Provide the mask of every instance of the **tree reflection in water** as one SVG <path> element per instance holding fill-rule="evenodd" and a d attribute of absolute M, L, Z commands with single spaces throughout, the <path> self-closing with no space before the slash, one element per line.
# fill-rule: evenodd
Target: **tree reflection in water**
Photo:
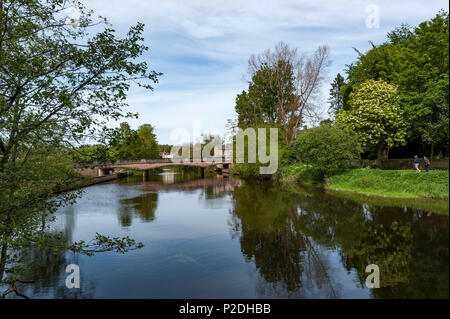
<path fill-rule="evenodd" d="M 234 205 L 229 223 L 232 235 L 239 238 L 242 252 L 248 261 L 253 261 L 263 280 L 260 284 L 260 290 L 263 295 L 294 297 L 315 297 L 318 290 L 320 297 L 335 298 L 340 296 L 341 284 L 334 278 L 333 269 L 330 265 L 328 255 L 335 250 L 340 257 L 340 261 L 348 271 L 356 270 L 361 286 L 365 285 L 366 265 L 376 264 L 380 267 L 381 279 L 381 289 L 372 289 L 373 296 L 384 298 L 403 296 L 408 298 L 433 296 L 440 297 L 448 297 L 448 217 L 444 216 L 427 214 L 421 219 L 417 218 L 414 210 L 364 205 L 356 202 L 335 197 L 314 188 L 303 188 L 299 192 L 281 191 L 278 186 L 268 183 L 261 183 L 236 189 L 233 193 Z"/>
<path fill-rule="evenodd" d="M 4 273 L 0 274 L 0 280 L 7 280 L 13 284 L 0 286 L 0 294 L 7 298 L 13 298 L 20 297 L 27 298 L 38 295 L 50 298 L 90 298 L 94 295 L 95 289 L 94 283 L 86 280 L 80 282 L 81 285 L 79 289 L 67 289 L 61 282 L 61 274 L 65 275 L 66 266 L 70 264 L 78 264 L 78 255 L 73 253 L 64 251 L 56 252 L 52 247 L 47 246 L 43 247 L 31 247 L 5 251 L 4 254 L 14 255 L 15 264 L 6 264 Z M 53 244 L 60 246 L 69 245 L 72 241 L 73 228 L 75 224 L 75 216 L 72 205 L 64 208 L 63 216 L 65 216 L 61 230 L 57 227 L 50 231 L 61 236 Z M 45 230 L 47 224 L 54 221 L 47 215 L 42 213 L 41 226 L 42 230 Z M 11 292 L 12 287 L 15 291 Z"/>
<path fill-rule="evenodd" d="M 140 195 L 133 198 L 124 199 L 120 201 L 119 221 L 122 227 L 128 227 L 132 225 L 133 216 L 139 217 L 142 222 L 152 222 L 155 218 L 155 213 L 158 203 L 158 193 L 145 193 Z"/>
<path fill-rule="evenodd" d="M 197 193 L 199 206 L 208 209 L 221 209 L 224 215 L 229 207 L 227 227 L 232 238 L 239 241 L 238 260 L 241 253 L 249 264 L 256 269 L 256 280 L 251 282 L 256 285 L 256 296 L 280 298 L 339 298 L 348 296 L 348 289 L 365 288 L 366 268 L 367 264 L 377 264 L 380 268 L 381 289 L 370 289 L 371 296 L 377 298 L 448 298 L 448 216 L 413 209 L 383 206 L 335 196 L 317 188 L 305 187 L 293 190 L 268 182 L 245 182 L 231 178 L 196 178 L 176 176 L 174 183 L 163 183 L 160 177 L 152 177 L 146 182 L 118 181 L 117 193 L 100 198 L 93 188 L 91 192 L 92 199 L 87 199 L 88 212 L 95 203 L 98 211 L 109 203 L 110 197 L 118 200 L 107 207 L 118 208 L 119 224 L 125 228 L 131 226 L 134 218 L 145 224 L 156 220 L 159 201 L 163 201 L 165 192 L 178 192 L 181 196 L 168 196 L 182 199 Z M 77 255 L 69 253 L 54 254 L 50 249 L 31 248 L 18 251 L 7 251 L 20 255 L 23 267 L 14 271 L 17 278 L 35 281 L 31 285 L 18 283 L 19 290 L 31 296 L 47 296 L 53 298 L 89 298 L 95 295 L 94 283 L 84 281 L 80 290 L 68 290 L 61 282 L 67 264 L 78 263 Z M 77 215 L 68 206 L 61 212 L 65 219 L 59 222 L 64 234 L 60 239 L 63 243 L 71 242 Z M 198 245 L 187 246 L 200 249 L 205 254 L 204 259 L 212 258 L 212 264 L 220 264 L 223 259 L 214 260 L 218 254 L 210 243 L 198 241 Z M 235 248 L 235 240 L 219 241 L 228 251 Z M 183 282 L 170 282 L 171 273 L 166 273 L 161 269 L 162 276 L 176 287 Z M 342 280 L 347 270 L 357 283 Z M 222 267 L 211 266 L 207 271 L 223 271 Z M 184 202 L 180 201 L 179 211 L 184 211 Z M 43 218 L 42 229 L 50 221 Z M 244 268 L 236 268 L 238 278 Z M 169 231 L 166 238 L 172 238 Z M 124 195 L 117 199 L 119 193 Z"/>
<path fill-rule="evenodd" d="M 318 249 L 314 242 L 304 235 L 300 228 L 295 195 L 281 191 L 270 184 L 256 185 L 236 189 L 233 194 L 234 206 L 230 222 L 233 237 L 239 237 L 242 251 L 247 260 L 253 262 L 264 280 L 260 282 L 259 289 L 262 294 L 267 295 L 293 297 L 305 297 L 313 295 L 313 290 L 319 289 L 329 298 L 336 298 L 340 296 L 339 287 L 330 278 L 332 271 L 322 250 Z"/>

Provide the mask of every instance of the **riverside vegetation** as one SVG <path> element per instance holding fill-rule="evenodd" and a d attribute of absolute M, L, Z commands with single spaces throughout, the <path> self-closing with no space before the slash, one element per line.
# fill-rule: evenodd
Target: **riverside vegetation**
<path fill-rule="evenodd" d="M 363 158 L 383 160 L 391 157 L 412 159 L 414 155 L 446 158 L 449 154 L 449 101 L 448 97 L 449 79 L 449 19 L 448 12 L 440 11 L 434 18 L 423 22 L 414 28 L 404 24 L 387 34 L 387 40 L 379 45 L 372 44 L 372 48 L 364 53 L 358 52 L 357 61 L 347 66 L 345 78 L 338 74 L 332 84 L 329 101 L 329 119 L 320 122 L 319 126 L 304 131 L 299 129 L 304 123 L 316 121 L 320 103 L 316 99 L 328 62 L 328 51 L 326 47 L 319 47 L 313 56 L 299 55 L 296 50 L 281 42 L 276 48 L 249 58 L 249 89 L 237 95 L 235 108 L 238 118 L 233 127 L 279 127 L 279 171 L 272 176 L 258 175 L 261 163 L 247 164 L 236 164 L 231 172 L 243 178 L 264 179 L 271 178 L 285 183 L 319 184 L 330 190 L 337 190 L 375 196 L 395 198 L 415 198 L 420 204 L 431 199 L 444 200 L 438 206 L 448 206 L 442 210 L 448 212 L 449 193 L 448 170 L 417 173 L 413 170 L 385 170 L 364 168 L 352 169 L 342 164 L 349 160 Z"/>

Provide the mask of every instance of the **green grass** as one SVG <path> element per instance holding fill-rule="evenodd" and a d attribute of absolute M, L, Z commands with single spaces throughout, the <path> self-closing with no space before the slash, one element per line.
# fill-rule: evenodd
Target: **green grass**
<path fill-rule="evenodd" d="M 413 170 L 385 170 L 366 168 L 360 168 L 356 169 L 349 169 L 328 178 L 326 182 L 326 189 L 349 191 L 362 194 L 384 196 L 396 198 L 424 198 L 445 199 L 449 198 L 449 170 L 433 170 L 427 173 L 423 171 L 419 173 Z"/>
<path fill-rule="evenodd" d="M 274 177 L 278 180 L 284 182 L 296 182 L 304 184 L 313 184 L 320 183 L 320 179 L 316 170 L 310 165 L 299 163 L 295 163 L 286 166 L 282 166 Z"/>

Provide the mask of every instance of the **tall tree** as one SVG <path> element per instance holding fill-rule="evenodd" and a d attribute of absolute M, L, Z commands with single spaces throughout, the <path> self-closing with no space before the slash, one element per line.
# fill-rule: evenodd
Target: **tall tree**
<path fill-rule="evenodd" d="M 423 22 L 414 28 L 404 25 L 388 33 L 386 42 L 377 46 L 373 44 L 371 49 L 365 53 L 360 53 L 356 62 L 347 67 L 348 81 L 341 90 L 344 98 L 344 108 L 348 106 L 348 97 L 353 88 L 369 79 L 376 80 L 380 79 L 397 86 L 400 102 L 408 127 L 409 135 L 406 140 L 416 149 L 427 149 L 427 153 L 434 154 L 436 150 L 448 155 L 449 145 L 449 139 L 448 130 L 443 128 L 443 124 L 447 122 L 449 115 L 444 105 L 448 104 L 449 54 L 449 12 L 441 11 L 434 18 Z"/>
<path fill-rule="evenodd" d="M 343 109 L 343 98 L 341 93 L 341 89 L 344 84 L 344 77 L 339 74 L 341 73 L 338 73 L 336 77 L 331 84 L 330 92 L 330 96 L 328 100 L 329 106 L 328 112 L 331 117 L 335 118 L 338 113 Z"/>
<path fill-rule="evenodd" d="M 157 81 L 160 73 L 149 70 L 145 61 L 137 61 L 149 48 L 142 43 L 143 23 L 132 26 L 124 37 L 118 37 L 105 19 L 95 22 L 92 17 L 93 13 L 77 1 L 51 0 L 2 0 L 0 11 L 0 224 L 1 267 L 8 246 L 23 244 L 36 245 L 43 242 L 42 232 L 37 232 L 33 221 L 41 214 L 53 212 L 55 208 L 73 198 L 67 194 L 57 198 L 52 197 L 54 191 L 60 190 L 66 179 L 62 170 L 54 169 L 57 163 L 48 152 L 63 144 L 71 144 L 87 136 L 100 132 L 107 121 L 135 115 L 123 110 L 126 105 L 126 95 L 132 81 L 145 89 L 152 89 L 151 84 Z M 75 6 L 81 15 L 77 21 L 67 20 L 64 13 L 70 6 Z M 91 27 L 103 21 L 107 26 L 97 34 L 91 31 Z M 104 247 L 115 244 L 99 236 L 98 243 Z M 39 171 L 41 178 L 36 178 L 32 171 Z M 131 242 L 124 242 L 122 247 L 127 248 Z M 4 273 L 0 268 L 0 281 Z M 83 245 L 74 248 L 83 249 Z"/>
<path fill-rule="evenodd" d="M 150 124 L 142 124 L 137 130 L 137 132 L 140 149 L 138 154 L 136 154 L 136 157 L 141 158 L 154 159 L 159 157 L 158 145 L 156 137 L 153 126 Z"/>
<path fill-rule="evenodd" d="M 130 159 L 134 158 L 135 150 L 132 149 L 133 145 L 136 149 L 136 142 L 137 136 L 135 132 L 131 128 L 128 122 L 123 122 L 118 126 L 120 127 L 109 130 L 109 135 L 110 156 L 114 159 Z"/>
<path fill-rule="evenodd" d="M 155 133 L 153 132 L 154 128 L 151 124 L 142 124 L 137 130 L 133 130 L 127 122 L 122 122 L 118 128 L 111 129 L 109 133 L 110 156 L 114 159 L 141 159 L 145 158 L 149 159 L 154 158 L 159 158 L 159 151 Z"/>
<path fill-rule="evenodd" d="M 237 96 L 236 103 L 236 111 L 238 115 L 238 125 L 252 126 L 259 123 L 276 124 L 282 131 L 286 145 L 292 145 L 297 136 L 299 127 L 308 119 L 317 118 L 317 106 L 316 101 L 323 79 L 324 72 L 329 63 L 329 49 L 325 46 L 319 47 L 311 57 L 298 53 L 297 49 L 290 48 L 287 44 L 280 42 L 273 50 L 269 49 L 259 55 L 249 57 L 249 71 L 250 78 L 248 91 Z"/>

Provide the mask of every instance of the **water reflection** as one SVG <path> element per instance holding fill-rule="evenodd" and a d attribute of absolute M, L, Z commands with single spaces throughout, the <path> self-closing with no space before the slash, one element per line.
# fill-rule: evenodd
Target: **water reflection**
<path fill-rule="evenodd" d="M 122 227 L 128 227 L 132 225 L 132 221 L 135 216 L 139 217 L 142 222 L 152 222 L 155 218 L 155 213 L 158 203 L 158 193 L 145 193 L 138 196 L 131 198 L 124 199 L 120 200 L 119 220 Z"/>
<path fill-rule="evenodd" d="M 448 217 L 431 211 L 385 206 L 332 195 L 316 188 L 287 189 L 269 182 L 244 182 L 238 179 L 215 176 L 201 178 L 195 173 L 177 174 L 165 171 L 161 174 L 150 175 L 144 182 L 140 177 L 89 187 L 77 204 L 59 211 L 55 229 L 63 229 L 63 241 L 88 240 L 96 232 L 118 235 L 128 235 L 145 244 L 144 249 L 123 255 L 101 254 L 91 257 L 68 254 L 50 255 L 48 251 L 35 248 L 22 252 L 26 270 L 24 278 L 33 278 L 34 284 L 25 284 L 20 287 L 32 297 L 77 298 L 253 298 L 261 297 L 290 298 L 448 298 Z M 75 294 L 64 287 L 65 266 L 70 263 L 80 264 L 85 279 L 82 289 Z M 381 288 L 368 290 L 365 286 L 365 269 L 368 264 L 378 264 L 381 276 Z"/>
<path fill-rule="evenodd" d="M 249 187 L 236 190 L 233 194 L 235 201 L 233 213 L 233 228 L 238 232 L 243 252 L 249 259 L 253 258 L 256 265 L 266 281 L 280 283 L 288 291 L 298 291 L 299 295 L 308 295 L 308 287 L 317 288 L 330 287 L 322 296 L 329 297 L 339 297 L 339 289 L 333 286 L 332 271 L 321 256 L 327 251 L 335 251 L 339 254 L 341 263 L 348 271 L 357 270 L 359 283 L 362 287 L 366 276 L 365 269 L 368 264 L 376 264 L 380 267 L 381 277 L 381 289 L 372 289 L 373 297 L 389 298 L 396 297 L 416 298 L 427 297 L 448 297 L 448 217 L 430 214 L 417 210 L 362 205 L 354 202 L 333 197 L 317 190 L 290 195 L 269 184 L 253 188 Z M 312 261 L 312 271 L 305 273 Z"/>
<path fill-rule="evenodd" d="M 49 298 L 92 298 L 95 292 L 95 284 L 91 281 L 83 281 L 78 289 L 66 289 L 61 283 L 61 274 L 65 274 L 66 266 L 70 264 L 78 264 L 78 255 L 64 252 L 55 252 L 54 249 L 48 247 L 42 248 L 31 247 L 15 250 L 11 248 L 6 252 L 14 257 L 15 263 L 10 263 L 5 265 L 5 271 L 0 277 L 11 282 L 11 284 L 5 285 L 0 285 L 0 294 L 5 298 L 13 298 L 17 297 L 30 298 L 37 296 Z M 54 222 L 53 218 L 43 213 L 38 227 L 43 230 L 48 222 L 52 222 L 60 225 L 54 225 L 52 232 L 55 236 L 54 242 L 50 242 L 50 244 L 65 245 L 69 245 L 71 241 L 75 223 L 75 215 L 71 206 L 64 209 L 64 220 Z"/>
<path fill-rule="evenodd" d="M 175 179 L 176 173 L 175 173 L 170 170 L 168 170 L 166 169 L 164 173 L 161 174 L 162 179 L 162 183 L 165 184 L 173 184 L 175 183 Z"/>

